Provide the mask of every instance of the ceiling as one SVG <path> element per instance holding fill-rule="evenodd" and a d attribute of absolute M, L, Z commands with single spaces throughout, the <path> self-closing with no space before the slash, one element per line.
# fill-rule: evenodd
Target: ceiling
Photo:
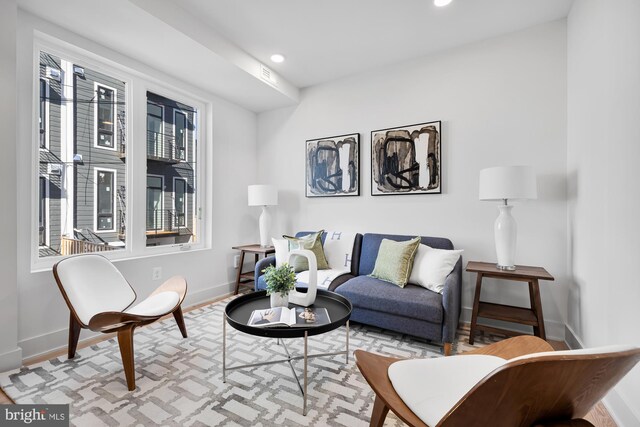
<path fill-rule="evenodd" d="M 159 71 L 191 85 L 196 90 L 204 90 L 255 112 L 260 112 L 298 103 L 300 88 L 334 80 L 347 76 L 566 17 L 574 0 L 455 0 L 445 8 L 436 8 L 431 0 L 93 0 L 88 8 L 86 0 L 17 0 L 21 10 L 57 26 L 50 35 L 71 41 L 80 36 L 85 42 L 99 44 L 151 68 L 151 74 Z M 276 82 L 266 82 L 263 78 L 261 62 L 273 70 Z M 288 60 L 281 64 L 273 64 L 268 58 L 275 52 L 284 54 Z"/>
<path fill-rule="evenodd" d="M 180 0 L 181 7 L 193 16 L 201 20 L 224 37 L 255 58 L 265 63 L 294 85 L 300 88 L 320 83 L 472 42 L 504 34 L 566 17 L 574 0 L 455 0 L 444 8 L 436 8 L 431 0 Z M 272 53 L 283 53 L 287 59 L 283 64 L 274 64 L 268 59 Z"/>

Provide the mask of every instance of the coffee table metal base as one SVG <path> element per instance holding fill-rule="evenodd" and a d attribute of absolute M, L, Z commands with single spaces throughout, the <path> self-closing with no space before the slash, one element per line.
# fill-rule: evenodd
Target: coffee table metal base
<path fill-rule="evenodd" d="M 303 408 L 302 413 L 305 417 L 307 413 L 308 359 L 313 358 L 340 355 L 345 355 L 345 363 L 348 364 L 349 346 L 349 321 L 346 322 L 346 332 L 345 351 L 321 353 L 308 354 L 308 334 L 305 330 L 304 337 L 304 350 L 303 355 L 295 356 L 291 355 L 283 339 L 277 337 L 277 343 L 282 345 L 285 351 L 287 357 L 280 359 L 257 363 L 231 366 L 226 366 L 226 330 L 227 318 L 226 313 L 223 316 L 223 383 L 226 383 L 226 375 L 227 371 L 256 367 L 280 363 L 287 362 L 289 365 L 303 397 Z M 303 370 L 303 380 L 302 385 L 294 368 L 292 361 L 304 359 Z"/>

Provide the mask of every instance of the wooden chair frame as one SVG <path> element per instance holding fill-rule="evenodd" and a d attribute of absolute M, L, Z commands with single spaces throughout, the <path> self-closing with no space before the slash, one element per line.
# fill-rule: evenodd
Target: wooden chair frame
<path fill-rule="evenodd" d="M 169 314 L 173 315 L 183 338 L 188 338 L 181 307 L 187 291 L 187 284 L 185 279 L 180 276 L 171 277 L 153 292 L 150 297 L 157 294 L 170 291 L 178 293 L 179 301 L 172 309 L 165 313 L 155 316 L 145 316 L 126 313 L 124 311 L 133 305 L 138 298 L 134 288 L 127 282 L 135 296 L 132 302 L 120 312 L 115 311 L 98 313 L 91 318 L 88 324 L 83 324 L 70 301 L 59 276 L 58 271 L 59 264 L 65 261 L 64 259 L 53 265 L 53 275 L 67 305 L 70 311 L 68 347 L 68 358 L 72 360 L 75 356 L 81 329 L 88 329 L 96 332 L 107 333 L 116 333 L 118 341 L 128 389 L 130 391 L 135 390 L 135 372 L 133 336 L 136 328 L 152 323 Z"/>
<path fill-rule="evenodd" d="M 579 427 L 592 426 L 589 422 L 581 418 L 640 360 L 640 348 L 623 352 L 594 354 L 535 357 L 508 362 L 477 383 L 434 427 L 471 426 L 540 426 L 553 427 L 568 426 Z M 390 365 L 403 359 L 387 357 L 359 350 L 355 350 L 356 364 L 376 395 L 369 426 L 382 427 L 389 409 L 409 426 L 429 427 L 409 409 L 396 392 L 387 374 Z M 496 343 L 489 346 L 464 353 L 494 355 L 508 360 L 516 357 L 534 353 L 553 351 L 552 347 L 544 340 L 531 336 L 520 336 Z"/>

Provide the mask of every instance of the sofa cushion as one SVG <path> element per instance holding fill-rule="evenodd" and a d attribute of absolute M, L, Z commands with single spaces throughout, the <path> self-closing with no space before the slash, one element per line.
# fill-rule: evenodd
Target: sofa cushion
<path fill-rule="evenodd" d="M 290 251 L 298 249 L 304 249 L 312 251 L 316 257 L 317 265 L 317 269 L 320 270 L 329 268 L 323 249 L 322 240 L 323 230 L 302 237 L 282 236 L 289 241 L 289 247 Z M 290 263 L 296 272 L 304 271 L 309 269 L 308 260 L 304 257 L 295 255 L 290 257 Z"/>
<path fill-rule="evenodd" d="M 357 276 L 341 285 L 334 291 L 350 300 L 354 307 L 363 307 L 368 309 L 422 320 L 435 323 L 442 323 L 443 316 L 442 295 L 423 288 L 419 286 L 409 284 L 402 288 L 388 282 L 368 276 Z"/>
<path fill-rule="evenodd" d="M 423 244 L 420 244 L 416 253 L 412 270 L 410 275 L 409 282 L 431 290 L 440 293 L 444 292 L 444 285 L 447 277 L 453 270 L 464 250 L 451 250 L 435 249 Z"/>
<path fill-rule="evenodd" d="M 361 250 L 359 267 L 358 272 L 359 275 L 368 275 L 373 272 L 380 244 L 384 238 L 396 241 L 408 241 L 416 236 L 384 234 L 378 234 L 368 233 L 363 235 Z M 421 237 L 421 243 L 437 249 L 454 249 L 452 242 L 448 239 L 444 238 L 430 237 Z"/>
<path fill-rule="evenodd" d="M 381 243 L 374 268 L 370 276 L 390 282 L 400 287 L 404 287 L 408 281 L 411 271 L 415 255 L 420 244 L 420 238 L 418 237 L 405 242 L 398 242 L 384 238 Z"/>

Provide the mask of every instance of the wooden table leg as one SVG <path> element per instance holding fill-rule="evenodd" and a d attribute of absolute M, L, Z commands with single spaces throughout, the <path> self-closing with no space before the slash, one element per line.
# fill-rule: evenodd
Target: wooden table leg
<path fill-rule="evenodd" d="M 535 313 L 537 318 L 538 326 L 533 328 L 534 330 L 534 334 L 542 339 L 546 340 L 546 336 L 544 322 L 540 293 L 539 287 L 539 283 L 537 279 L 534 279 L 529 282 L 530 298 L 531 308 Z"/>
<path fill-rule="evenodd" d="M 474 344 L 474 339 L 479 307 L 481 290 L 482 280 L 483 276 L 481 273 L 477 273 L 476 285 L 474 301 L 470 329 L 469 340 L 469 344 L 472 345 Z"/>
<path fill-rule="evenodd" d="M 239 265 L 237 271 L 236 281 L 236 285 L 234 295 L 237 295 L 239 291 L 241 277 L 244 259 L 245 253 L 245 251 L 241 250 Z"/>

